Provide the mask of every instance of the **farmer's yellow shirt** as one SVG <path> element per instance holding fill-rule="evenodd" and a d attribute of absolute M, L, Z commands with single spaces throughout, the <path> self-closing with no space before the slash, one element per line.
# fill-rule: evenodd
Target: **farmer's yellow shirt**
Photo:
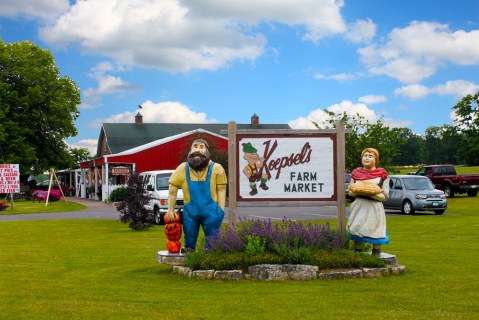
<path fill-rule="evenodd" d="M 169 184 L 171 184 L 183 190 L 184 202 L 185 204 L 190 202 L 190 194 L 186 178 L 186 161 L 178 166 L 172 174 L 169 180 Z M 216 203 L 218 202 L 217 195 L 217 185 L 227 185 L 227 178 L 226 173 L 223 167 L 219 163 L 214 163 L 211 176 L 210 185 L 211 194 L 213 199 Z M 190 178 L 192 183 L 196 181 L 205 181 L 207 176 L 208 165 L 205 169 L 198 173 L 190 166 L 189 169 Z"/>

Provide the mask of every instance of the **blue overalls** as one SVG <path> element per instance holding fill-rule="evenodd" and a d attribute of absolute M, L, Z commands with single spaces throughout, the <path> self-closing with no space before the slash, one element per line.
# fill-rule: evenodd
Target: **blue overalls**
<path fill-rule="evenodd" d="M 183 223 L 185 243 L 185 247 L 195 249 L 200 227 L 201 224 L 206 237 L 206 246 L 208 246 L 208 237 L 214 236 L 219 229 L 223 220 L 224 215 L 224 211 L 212 198 L 210 186 L 210 181 L 214 163 L 212 161 L 209 166 L 207 176 L 205 181 L 192 182 L 190 178 L 189 165 L 190 164 L 186 163 L 186 175 L 190 196 L 190 200 L 188 204 L 185 204 L 183 211 Z"/>

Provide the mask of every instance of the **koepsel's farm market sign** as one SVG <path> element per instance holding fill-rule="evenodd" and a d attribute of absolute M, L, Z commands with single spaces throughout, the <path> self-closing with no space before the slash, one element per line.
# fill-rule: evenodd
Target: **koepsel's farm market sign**
<path fill-rule="evenodd" d="M 19 193 L 20 191 L 19 164 L 0 164 L 0 193 Z"/>
<path fill-rule="evenodd" d="M 335 167 L 335 157 L 336 143 L 333 135 L 324 134 L 299 136 L 295 135 L 288 136 L 280 135 L 266 136 L 237 135 L 238 201 L 260 201 L 307 200 L 311 201 L 326 200 L 336 200 Z"/>

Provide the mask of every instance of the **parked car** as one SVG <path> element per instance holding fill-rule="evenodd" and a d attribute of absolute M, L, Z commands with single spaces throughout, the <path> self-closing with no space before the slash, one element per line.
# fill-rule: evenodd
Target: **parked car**
<path fill-rule="evenodd" d="M 472 197 L 477 195 L 479 191 L 479 174 L 464 174 L 458 175 L 453 165 L 431 165 L 422 167 L 414 174 L 428 177 L 433 183 L 437 189 L 443 190 L 447 197 L 454 197 L 454 193 L 467 193 L 468 196 Z"/>
<path fill-rule="evenodd" d="M 350 195 L 349 194 L 349 187 L 348 189 L 350 182 L 351 184 L 351 174 L 347 173 L 346 175 L 345 173 L 345 187 L 346 199 L 351 199 Z"/>
<path fill-rule="evenodd" d="M 429 178 L 421 176 L 411 175 L 391 175 L 389 183 L 389 197 L 383 204 L 386 209 L 396 209 L 400 210 L 405 214 L 413 214 L 417 211 L 433 211 L 437 214 L 441 214 L 444 213 L 447 207 L 447 200 L 444 192 L 436 189 Z"/>
<path fill-rule="evenodd" d="M 168 209 L 169 181 L 170 177 L 174 170 L 159 170 L 157 171 L 149 171 L 140 173 L 140 177 L 144 178 L 146 190 L 152 198 L 145 207 L 149 211 L 153 212 L 154 218 L 156 224 L 164 224 L 163 218 Z M 184 203 L 182 190 L 180 188 L 178 191 L 175 208 L 179 209 L 183 207 Z"/>

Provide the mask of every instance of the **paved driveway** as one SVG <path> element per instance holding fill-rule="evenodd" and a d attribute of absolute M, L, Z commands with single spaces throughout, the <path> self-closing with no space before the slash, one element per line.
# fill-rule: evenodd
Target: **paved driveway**
<path fill-rule="evenodd" d="M 286 217 L 287 219 L 296 220 L 337 219 L 337 212 L 336 207 L 325 207 L 239 207 L 237 210 L 237 217 L 252 220 L 265 220 L 270 219 L 274 221 L 281 220 Z M 5 215 L 0 215 L 0 221 L 25 220 L 69 219 L 119 219 L 119 213 L 113 205 L 98 201 L 73 197 L 68 197 L 67 201 L 79 203 L 88 207 L 87 210 L 68 212 L 49 213 L 27 214 Z M 228 207 L 226 209 L 224 222 L 228 222 Z M 349 208 L 347 208 L 346 217 L 349 217 Z"/>

